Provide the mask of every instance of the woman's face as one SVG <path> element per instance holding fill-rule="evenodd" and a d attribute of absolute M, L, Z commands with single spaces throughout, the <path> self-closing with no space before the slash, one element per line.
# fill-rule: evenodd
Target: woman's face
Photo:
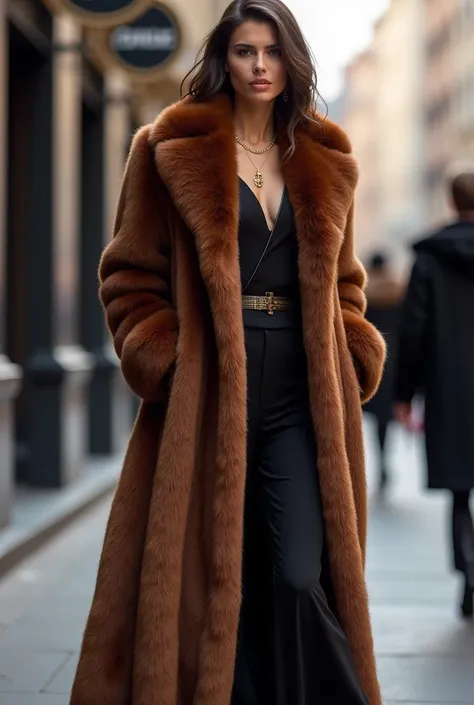
<path fill-rule="evenodd" d="M 248 102 L 257 103 L 267 103 L 275 100 L 278 95 L 284 91 L 287 81 L 287 71 L 280 47 L 276 29 L 270 22 L 249 20 L 237 27 L 231 36 L 228 49 L 226 68 L 229 72 L 231 83 L 237 95 Z"/>

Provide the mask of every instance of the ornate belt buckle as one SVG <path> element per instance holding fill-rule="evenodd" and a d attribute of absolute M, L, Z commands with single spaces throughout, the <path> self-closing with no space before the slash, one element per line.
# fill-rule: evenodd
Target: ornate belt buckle
<path fill-rule="evenodd" d="M 274 314 L 274 305 L 275 307 L 274 300 L 274 293 L 272 292 L 265 292 L 265 296 L 266 296 L 268 300 L 267 305 L 267 312 L 270 316 Z"/>

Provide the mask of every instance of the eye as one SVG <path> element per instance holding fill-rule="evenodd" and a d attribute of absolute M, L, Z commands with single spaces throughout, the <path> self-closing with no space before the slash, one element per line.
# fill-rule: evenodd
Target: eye
<path fill-rule="evenodd" d="M 250 49 L 239 49 L 238 51 L 238 55 L 241 56 L 248 56 L 252 53 Z"/>
<path fill-rule="evenodd" d="M 270 50 L 269 54 L 273 56 L 276 56 L 281 57 L 282 55 L 282 51 L 279 49 L 272 49 L 274 50 Z"/>

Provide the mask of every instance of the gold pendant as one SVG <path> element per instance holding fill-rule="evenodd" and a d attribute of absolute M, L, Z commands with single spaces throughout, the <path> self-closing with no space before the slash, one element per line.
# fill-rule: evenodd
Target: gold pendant
<path fill-rule="evenodd" d="M 261 188 L 263 185 L 263 177 L 260 171 L 258 169 L 256 173 L 254 176 L 254 184 L 257 186 L 255 187 Z"/>

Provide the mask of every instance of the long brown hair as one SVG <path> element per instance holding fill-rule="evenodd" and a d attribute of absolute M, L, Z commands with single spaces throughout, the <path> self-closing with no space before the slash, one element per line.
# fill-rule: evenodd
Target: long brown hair
<path fill-rule="evenodd" d="M 225 66 L 230 38 L 234 30 L 244 22 L 250 20 L 266 21 L 276 26 L 283 57 L 286 63 L 288 73 L 287 102 L 279 95 L 275 104 L 276 119 L 284 122 L 290 146 L 285 157 L 291 156 L 295 148 L 295 130 L 302 122 L 318 120 L 310 112 L 316 108 L 317 100 L 321 97 L 317 88 L 317 77 L 314 60 L 310 49 L 293 14 L 281 0 L 233 0 L 224 12 L 220 21 L 206 38 L 199 52 L 195 65 L 185 77 L 181 85 L 181 95 L 183 96 L 185 83 L 189 80 L 188 95 L 199 101 L 205 101 L 221 91 L 233 96 L 233 89 Z"/>

